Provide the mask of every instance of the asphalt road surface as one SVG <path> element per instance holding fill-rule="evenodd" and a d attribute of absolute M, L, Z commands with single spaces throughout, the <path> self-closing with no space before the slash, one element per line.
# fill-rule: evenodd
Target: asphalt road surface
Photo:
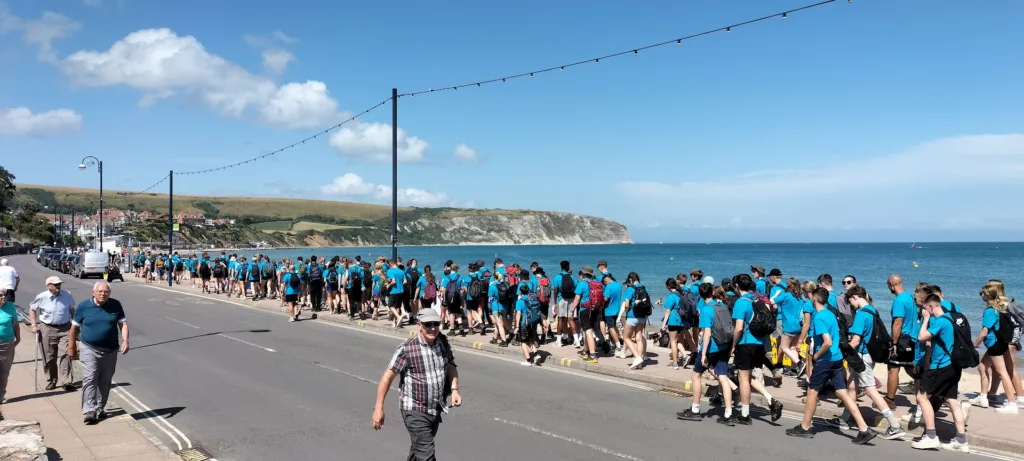
<path fill-rule="evenodd" d="M 400 460 L 407 456 L 409 441 L 397 408 L 397 390 L 389 393 L 384 430 L 374 432 L 370 423 L 377 382 L 400 339 L 318 321 L 287 322 L 284 315 L 245 307 L 245 302 L 213 300 L 133 283 L 114 283 L 111 295 L 124 305 L 131 330 L 131 352 L 119 358 L 115 379 L 126 392 L 112 395 L 128 411 L 148 414 L 143 423 L 171 449 L 201 447 L 220 460 Z M 679 459 L 842 460 L 886 459 L 917 460 L 978 459 L 977 455 L 914 451 L 907 442 L 876 440 L 864 447 L 850 444 L 853 433 L 840 433 L 819 425 L 817 437 L 809 440 L 786 437 L 783 430 L 796 424 L 796 407 L 774 426 L 762 413 L 752 426 L 723 427 L 709 418 L 699 423 L 676 421 L 674 414 L 689 404 L 689 399 L 665 395 L 643 385 L 554 367 L 527 368 L 508 358 L 457 347 L 455 352 L 465 404 L 444 417 L 437 439 L 439 458 L 447 460 L 670 460 Z M 43 280 L 54 273 L 38 265 L 32 256 L 10 257 L 22 278 L 18 299 L 23 306 L 44 287 Z M 90 295 L 92 282 L 66 277 L 66 287 L 79 302 Z"/>

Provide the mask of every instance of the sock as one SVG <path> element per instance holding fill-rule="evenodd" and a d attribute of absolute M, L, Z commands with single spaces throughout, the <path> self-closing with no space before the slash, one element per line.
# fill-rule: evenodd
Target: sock
<path fill-rule="evenodd" d="M 957 442 L 961 444 L 965 444 L 966 442 L 966 434 L 964 433 L 956 433 L 955 438 L 956 442 Z"/>
<path fill-rule="evenodd" d="M 726 408 L 724 411 L 724 417 L 726 418 L 730 418 L 732 415 L 732 408 Z"/>
<path fill-rule="evenodd" d="M 772 396 L 768 393 L 764 393 L 763 395 L 768 405 L 771 405 L 773 400 Z"/>
<path fill-rule="evenodd" d="M 886 419 L 890 427 L 896 428 L 901 427 L 899 423 L 892 412 L 892 411 L 887 408 L 882 412 L 882 416 Z"/>
<path fill-rule="evenodd" d="M 915 416 L 919 417 L 922 415 L 922 411 L 920 407 L 916 405 L 911 408 L 911 413 Z"/>
<path fill-rule="evenodd" d="M 745 417 L 749 417 L 749 404 L 741 404 L 741 416 Z"/>
<path fill-rule="evenodd" d="M 693 413 L 698 414 L 700 413 L 700 405 L 697 403 L 695 403 L 691 405 L 691 410 Z"/>
<path fill-rule="evenodd" d="M 932 430 L 926 430 L 924 434 L 926 436 L 924 437 L 933 438 L 937 438 L 937 434 L 935 430 L 934 429 Z"/>

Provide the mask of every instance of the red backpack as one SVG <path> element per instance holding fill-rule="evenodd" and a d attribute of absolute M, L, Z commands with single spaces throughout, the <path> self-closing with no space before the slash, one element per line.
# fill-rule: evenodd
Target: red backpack
<path fill-rule="evenodd" d="M 589 309 L 594 309 L 603 307 L 604 301 L 604 286 L 601 282 L 594 280 L 588 280 L 587 282 L 590 296 L 590 300 L 582 304 L 582 307 Z"/>
<path fill-rule="evenodd" d="M 512 266 L 506 266 L 504 276 L 505 274 L 505 281 L 511 286 L 517 286 L 520 281 L 518 271 Z"/>
<path fill-rule="evenodd" d="M 537 294 L 538 300 L 543 304 L 549 303 L 551 291 L 550 286 L 550 281 L 547 277 L 543 277 L 538 279 L 538 283 Z"/>

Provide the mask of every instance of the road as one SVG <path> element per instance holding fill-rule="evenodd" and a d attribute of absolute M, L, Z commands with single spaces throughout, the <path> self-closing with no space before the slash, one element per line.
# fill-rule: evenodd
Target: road
<path fill-rule="evenodd" d="M 131 352 L 119 359 L 115 380 L 136 399 L 124 408 L 147 406 L 162 418 L 144 418 L 148 428 L 172 449 L 190 444 L 205 449 L 219 460 L 405 460 L 409 442 L 397 409 L 397 390 L 388 395 L 386 427 L 378 433 L 370 424 L 377 382 L 400 339 L 319 321 L 286 322 L 285 315 L 245 307 L 245 302 L 216 301 L 135 283 L 115 283 L 111 295 L 123 303 L 131 330 Z M 446 415 L 437 439 L 440 459 L 468 461 L 542 459 L 573 460 L 634 460 L 710 459 L 819 460 L 824 452 L 833 460 L 875 458 L 914 460 L 978 459 L 976 455 L 914 451 L 907 442 L 876 440 L 868 447 L 849 444 L 852 433 L 839 434 L 819 425 L 820 434 L 811 440 L 789 438 L 782 432 L 796 423 L 796 413 L 789 413 L 774 426 L 763 416 L 751 426 L 724 427 L 708 419 L 699 423 L 677 421 L 673 415 L 690 402 L 634 383 L 552 367 L 525 368 L 512 359 L 460 348 L 455 350 L 465 404 Z M 22 305 L 45 288 L 42 280 L 52 272 L 39 266 L 31 255 L 10 258 L 23 279 L 18 295 Z M 79 301 L 88 297 L 93 282 L 66 278 L 65 286 Z M 123 405 L 126 394 L 116 394 Z"/>

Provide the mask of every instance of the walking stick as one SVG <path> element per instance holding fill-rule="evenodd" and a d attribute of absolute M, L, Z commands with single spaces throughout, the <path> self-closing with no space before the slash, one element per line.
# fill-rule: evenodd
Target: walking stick
<path fill-rule="evenodd" d="M 38 365 L 40 349 L 41 345 L 40 336 L 40 332 L 37 331 L 34 335 L 35 346 L 34 375 L 34 387 L 36 392 L 39 392 L 38 385 Z"/>

